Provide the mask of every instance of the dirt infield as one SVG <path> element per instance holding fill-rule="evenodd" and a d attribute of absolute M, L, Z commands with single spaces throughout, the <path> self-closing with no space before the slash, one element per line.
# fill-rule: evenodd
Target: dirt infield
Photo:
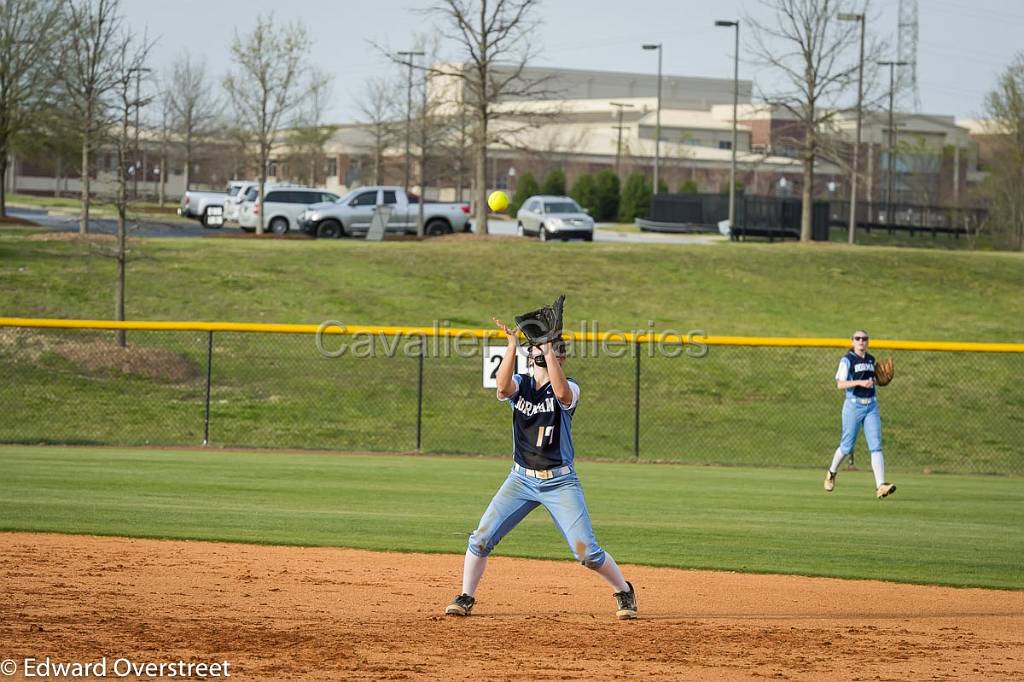
<path fill-rule="evenodd" d="M 641 619 L 632 623 L 613 620 L 614 601 L 599 577 L 572 563 L 492 558 L 471 619 L 439 616 L 458 588 L 462 557 L 449 555 L 395 554 L 348 550 L 12 533 L 0 533 L 0 659 L 51 656 L 55 661 L 90 662 L 104 656 L 154 662 L 229 660 L 232 679 L 657 679 L 850 679 L 854 680 L 1007 679 L 1024 677 L 1024 593 L 782 576 L 766 576 L 625 566 L 637 588 Z"/>

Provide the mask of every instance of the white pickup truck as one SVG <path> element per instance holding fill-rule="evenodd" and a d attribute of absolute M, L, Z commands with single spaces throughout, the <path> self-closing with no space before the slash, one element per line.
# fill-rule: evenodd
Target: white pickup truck
<path fill-rule="evenodd" d="M 205 228 L 219 228 L 223 226 L 226 220 L 237 220 L 239 196 L 256 183 L 249 181 L 232 180 L 228 183 L 225 192 L 214 192 L 186 191 L 182 197 L 181 204 L 177 211 L 178 216 L 197 219 Z"/>
<path fill-rule="evenodd" d="M 255 181 L 231 181 L 228 186 L 224 203 L 223 211 L 225 222 L 239 222 L 239 217 L 241 204 L 246 201 L 246 194 L 253 188 L 258 188 L 259 183 Z"/>
<path fill-rule="evenodd" d="M 406 193 L 401 186 L 370 186 L 356 189 L 336 201 L 311 205 L 298 219 L 300 229 L 314 236 L 324 238 L 336 238 L 346 235 L 360 235 L 368 232 L 370 222 L 380 206 L 390 206 L 391 212 L 386 228 L 386 232 L 416 233 L 419 213 L 419 197 Z M 459 232 L 468 232 L 471 228 L 469 203 L 440 203 L 428 202 L 423 205 L 424 233 L 433 236 Z"/>
<path fill-rule="evenodd" d="M 177 210 L 179 216 L 196 219 L 206 228 L 221 228 L 224 223 L 223 209 L 226 193 L 214 192 L 186 191 L 182 197 L 181 204 Z"/>

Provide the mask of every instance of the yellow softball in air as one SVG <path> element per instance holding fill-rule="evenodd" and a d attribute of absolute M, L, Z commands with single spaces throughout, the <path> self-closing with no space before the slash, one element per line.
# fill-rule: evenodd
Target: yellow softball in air
<path fill-rule="evenodd" d="M 487 201 L 489 207 L 493 212 L 500 213 L 507 209 L 509 205 L 509 196 L 504 192 L 499 190 L 491 193 L 488 198 Z"/>

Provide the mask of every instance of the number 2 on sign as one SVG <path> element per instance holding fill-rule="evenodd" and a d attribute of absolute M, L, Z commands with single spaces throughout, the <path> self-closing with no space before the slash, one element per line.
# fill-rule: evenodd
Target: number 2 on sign
<path fill-rule="evenodd" d="M 546 437 L 549 445 L 553 440 L 554 425 L 549 426 L 542 426 L 538 427 L 538 434 L 536 444 L 537 447 L 541 447 Z"/>

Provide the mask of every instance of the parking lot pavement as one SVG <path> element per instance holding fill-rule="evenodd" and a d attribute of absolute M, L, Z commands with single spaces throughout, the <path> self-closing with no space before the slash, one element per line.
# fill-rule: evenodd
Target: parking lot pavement
<path fill-rule="evenodd" d="M 162 237 L 199 237 L 206 236 L 219 231 L 204 229 L 198 222 L 182 220 L 175 218 L 171 220 L 146 219 L 137 225 L 130 223 L 129 236 Z M 47 229 L 68 232 L 77 232 L 79 228 L 79 218 L 63 214 L 52 214 L 44 209 L 9 208 L 8 215 L 32 221 Z M 100 234 L 116 234 L 116 220 L 104 218 L 89 218 L 90 232 Z"/>
<path fill-rule="evenodd" d="M 728 240 L 725 236 L 713 234 L 675 234 L 640 232 L 634 233 L 603 229 L 599 223 L 595 235 L 595 241 L 604 242 L 633 243 L 652 243 L 682 245 L 705 244 L 711 244 Z"/>
<path fill-rule="evenodd" d="M 197 222 L 174 218 L 170 220 L 147 219 L 130 228 L 129 235 L 135 237 L 173 238 L 178 237 L 207 237 L 240 232 L 238 226 L 229 226 L 219 229 L 205 229 Z M 636 232 L 622 232 L 603 228 L 599 223 L 594 236 L 594 242 L 611 243 L 638 243 L 678 245 L 709 244 L 726 240 L 722 236 L 710 234 L 664 234 Z M 79 218 L 65 214 L 52 214 L 44 209 L 10 208 L 7 213 L 12 216 L 30 220 L 48 229 L 69 232 L 77 232 L 79 228 Z M 491 219 L 488 224 L 492 235 L 516 236 L 515 221 Z M 103 218 L 90 220 L 90 232 L 101 234 L 116 234 L 116 220 Z"/>
<path fill-rule="evenodd" d="M 711 234 L 668 234 L 637 232 L 622 232 L 609 229 L 603 229 L 599 223 L 594 236 L 594 242 L 615 243 L 645 243 L 679 245 L 709 244 L 727 240 L 723 236 Z M 490 233 L 498 235 L 516 235 L 516 222 L 508 220 L 493 220 L 489 221 Z"/>

